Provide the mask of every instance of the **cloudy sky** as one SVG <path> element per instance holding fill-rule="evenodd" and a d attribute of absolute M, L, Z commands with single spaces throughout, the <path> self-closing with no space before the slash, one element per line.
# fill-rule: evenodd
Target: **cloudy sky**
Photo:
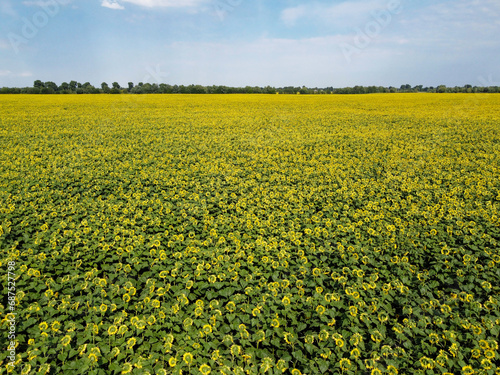
<path fill-rule="evenodd" d="M 441 84 L 451 86 L 469 84 L 481 86 L 500 84 L 500 0 L 358 0 L 350 1 L 328 0 L 25 0 L 0 0 L 0 86 L 31 86 L 34 80 L 61 82 L 73 80 L 95 84 L 118 82 L 124 87 L 128 81 L 158 83 L 245 86 L 276 86 L 341 87 L 359 85 L 399 86 L 403 84 L 434 86 Z"/>

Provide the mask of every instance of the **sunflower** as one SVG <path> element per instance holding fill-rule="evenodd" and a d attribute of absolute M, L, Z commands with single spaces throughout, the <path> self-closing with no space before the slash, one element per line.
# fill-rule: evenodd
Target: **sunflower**
<path fill-rule="evenodd" d="M 351 316 L 356 317 L 358 312 L 357 308 L 354 306 L 350 306 L 349 308 L 349 312 Z"/>
<path fill-rule="evenodd" d="M 203 332 L 206 334 L 212 333 L 212 326 L 208 324 L 206 325 L 204 325 L 203 328 Z"/>
<path fill-rule="evenodd" d="M 51 330 L 55 332 L 58 332 L 61 326 L 60 322 L 56 321 L 54 321 L 51 326 Z"/>
<path fill-rule="evenodd" d="M 199 370 L 203 375 L 207 375 L 210 374 L 211 370 L 211 367 L 206 364 L 202 364 L 199 369 Z"/>
<path fill-rule="evenodd" d="M 355 358 L 355 359 L 359 358 L 359 357 L 361 354 L 359 349 L 358 348 L 354 348 L 350 353 L 351 357 Z"/>
<path fill-rule="evenodd" d="M 126 344 L 127 349 L 131 349 L 135 346 L 136 342 L 136 339 L 133 337 L 131 338 L 127 341 L 127 346 Z"/>
<path fill-rule="evenodd" d="M 27 363 L 29 364 L 26 364 L 23 368 L 21 372 L 21 375 L 26 375 L 30 374 L 31 368 L 31 364 Z"/>
<path fill-rule="evenodd" d="M 495 358 L 495 352 L 493 350 L 489 349 L 488 349 L 484 351 L 484 356 L 489 360 L 493 360 L 491 359 Z"/>
<path fill-rule="evenodd" d="M 326 309 L 324 306 L 320 305 L 319 304 L 316 308 L 316 312 L 320 315 L 323 315 L 325 313 Z"/>
<path fill-rule="evenodd" d="M 342 358 L 339 362 L 339 365 L 342 371 L 346 371 L 350 369 L 351 365 L 351 361 L 350 360 L 346 358 Z"/>
<path fill-rule="evenodd" d="M 107 331 L 109 336 L 115 335 L 118 331 L 118 327 L 117 329 L 116 325 L 111 325 L 108 329 Z"/>
<path fill-rule="evenodd" d="M 193 361 L 193 355 L 191 353 L 187 352 L 188 353 L 184 353 L 184 356 L 183 354 L 182 359 L 186 365 L 190 366 Z"/>
<path fill-rule="evenodd" d="M 70 335 L 65 335 L 61 340 L 62 345 L 65 347 L 70 344 L 71 340 L 72 339 Z"/>
<path fill-rule="evenodd" d="M 127 362 L 128 363 L 125 363 L 122 367 L 121 375 L 122 374 L 126 374 L 130 373 L 133 369 L 133 368 L 132 364 Z"/>
<path fill-rule="evenodd" d="M 160 278 L 164 278 L 168 277 L 168 271 L 166 270 L 164 270 L 160 272 L 159 275 Z"/>
<path fill-rule="evenodd" d="M 118 347 L 114 347 L 111 351 L 110 353 L 113 357 L 117 357 L 120 353 L 120 349 Z"/>
<path fill-rule="evenodd" d="M 177 363 L 177 359 L 175 357 L 171 357 L 168 361 L 169 366 L 171 367 L 175 367 Z"/>
<path fill-rule="evenodd" d="M 233 345 L 230 347 L 230 351 L 233 356 L 237 356 L 239 355 L 241 351 L 241 347 L 237 345 Z"/>

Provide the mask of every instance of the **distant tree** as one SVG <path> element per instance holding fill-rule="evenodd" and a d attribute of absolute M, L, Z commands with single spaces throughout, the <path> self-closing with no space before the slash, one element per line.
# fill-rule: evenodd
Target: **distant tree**
<path fill-rule="evenodd" d="M 44 85 L 48 90 L 49 91 L 44 93 L 53 93 L 58 91 L 58 85 L 51 81 L 47 82 L 46 81 Z"/>
<path fill-rule="evenodd" d="M 66 92 L 69 91 L 70 86 L 69 85 L 67 82 L 62 82 L 60 86 L 59 85 L 59 90 L 62 91 Z"/>
<path fill-rule="evenodd" d="M 72 92 L 76 92 L 77 86 L 78 86 L 78 82 L 73 80 L 69 82 L 69 88 Z"/>
<path fill-rule="evenodd" d="M 107 83 L 106 82 L 102 82 L 104 83 L 101 83 L 101 88 L 104 93 L 109 93 L 110 91 L 110 89 Z"/>
<path fill-rule="evenodd" d="M 113 82 L 112 85 L 113 89 L 117 89 L 117 90 L 121 89 L 121 88 L 118 82 Z"/>
<path fill-rule="evenodd" d="M 441 85 L 437 87 L 436 92 L 439 93 L 444 93 L 448 90 L 447 89 L 446 85 Z"/>
<path fill-rule="evenodd" d="M 264 89 L 265 93 L 270 94 L 276 94 L 276 88 L 270 86 L 266 86 Z"/>
<path fill-rule="evenodd" d="M 140 86 L 142 90 L 142 93 L 146 94 L 150 94 L 153 93 L 153 88 L 151 84 L 150 83 L 146 83 L 141 86 Z"/>
<path fill-rule="evenodd" d="M 143 88 L 142 84 L 141 86 L 137 85 L 139 86 L 134 86 L 131 91 L 131 93 L 136 94 L 142 94 L 143 92 Z"/>
<path fill-rule="evenodd" d="M 30 94 L 40 94 L 40 91 L 41 89 L 37 87 L 26 87 L 21 90 L 21 93 Z"/>
<path fill-rule="evenodd" d="M 36 80 L 35 82 L 34 80 L 34 84 L 33 87 L 36 88 L 40 89 L 46 86 L 44 84 L 41 80 Z"/>
<path fill-rule="evenodd" d="M 128 89 L 129 93 L 133 88 L 134 86 L 133 82 L 128 82 Z"/>

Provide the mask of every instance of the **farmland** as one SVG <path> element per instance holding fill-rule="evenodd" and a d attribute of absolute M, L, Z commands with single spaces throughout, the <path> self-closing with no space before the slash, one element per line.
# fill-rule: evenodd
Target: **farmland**
<path fill-rule="evenodd" d="M 1 372 L 19 374 L 322 374 L 500 374 L 500 290 L 500 96 L 484 94 L 383 94 L 354 96 L 254 95 L 101 95 L 0 95 L 0 258 L 2 285 L 0 314 L 2 337 Z M 8 331 L 15 311 L 15 361 L 8 359 Z M 8 285 L 14 285 L 16 300 L 7 298 Z M 9 271 L 15 275 L 15 284 L 8 284 Z"/>

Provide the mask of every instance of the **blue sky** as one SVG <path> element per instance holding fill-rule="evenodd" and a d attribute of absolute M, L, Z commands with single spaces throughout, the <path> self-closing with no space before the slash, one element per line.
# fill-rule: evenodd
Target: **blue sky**
<path fill-rule="evenodd" d="M 31 86 L 35 80 L 60 82 L 74 80 L 100 86 L 101 82 L 118 82 L 123 86 L 130 82 L 243 86 L 276 86 L 341 87 L 359 85 L 399 86 L 403 84 L 434 86 L 441 84 L 451 86 L 469 84 L 480 86 L 500 84 L 500 2 L 496 0 L 357 0 L 353 1 L 251 0 L 0 0 L 0 86 Z"/>

